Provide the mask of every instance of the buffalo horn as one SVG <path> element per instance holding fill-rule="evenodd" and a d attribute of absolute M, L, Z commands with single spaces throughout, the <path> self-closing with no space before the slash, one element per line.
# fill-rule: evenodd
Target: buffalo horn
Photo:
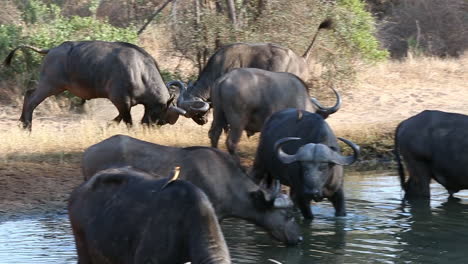
<path fill-rule="evenodd" d="M 273 189 L 273 195 L 274 197 L 280 194 L 281 189 L 281 185 L 279 180 L 275 180 L 274 182 Z"/>
<path fill-rule="evenodd" d="M 279 195 L 275 197 L 274 202 L 273 204 L 274 208 L 289 208 L 293 206 L 293 204 L 290 198 L 285 194 L 279 194 Z"/>
<path fill-rule="evenodd" d="M 331 87 L 331 88 L 335 94 L 336 98 L 336 102 L 334 106 L 328 108 L 321 105 L 316 98 L 311 98 L 311 102 L 317 107 L 319 111 L 318 112 L 322 113 L 326 116 L 327 116 L 336 112 L 340 109 L 342 101 L 340 94 L 333 88 L 335 87 Z"/>
<path fill-rule="evenodd" d="M 342 138 L 337 138 L 340 140 L 345 143 L 352 148 L 354 153 L 353 154 L 352 156 L 343 156 L 335 152 L 334 151 L 335 154 L 333 158 L 332 159 L 333 162 L 340 165 L 350 165 L 354 163 L 358 158 L 360 151 L 360 150 L 359 146 L 352 142 L 346 139 Z"/>
<path fill-rule="evenodd" d="M 185 85 L 182 81 L 178 80 L 174 80 L 170 81 L 166 83 L 166 87 L 170 87 L 170 86 L 174 85 L 178 87 L 180 91 L 180 93 L 182 93 L 186 90 L 186 86 Z"/>
<path fill-rule="evenodd" d="M 287 138 L 283 138 L 277 141 L 274 146 L 275 154 L 276 152 L 280 161 L 286 164 L 289 164 L 293 162 L 297 161 L 296 154 L 292 155 L 285 153 L 281 148 L 282 145 L 288 142 L 293 141 L 301 140 L 301 138 L 295 137 L 285 137 Z"/>
<path fill-rule="evenodd" d="M 185 116 L 187 112 L 183 109 L 179 107 L 175 106 L 170 106 L 170 109 L 180 115 L 181 115 Z"/>
<path fill-rule="evenodd" d="M 200 101 L 193 101 L 198 103 L 199 102 L 200 104 L 202 103 L 203 105 L 199 107 L 195 107 L 191 105 L 190 108 L 191 109 L 194 111 L 199 112 L 203 112 L 203 113 L 208 111 L 210 107 L 209 103 L 201 101 Z"/>
<path fill-rule="evenodd" d="M 180 106 L 183 100 L 183 95 L 186 90 L 187 90 L 185 85 L 182 81 L 178 80 L 173 80 L 166 83 L 166 87 L 169 87 L 173 85 L 177 86 L 179 90 L 179 96 L 177 100 L 177 105 L 179 105 Z"/>

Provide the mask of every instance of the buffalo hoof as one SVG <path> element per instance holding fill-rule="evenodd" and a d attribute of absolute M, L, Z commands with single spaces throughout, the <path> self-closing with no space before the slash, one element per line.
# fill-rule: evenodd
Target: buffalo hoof
<path fill-rule="evenodd" d="M 32 124 L 29 122 L 25 122 L 21 121 L 20 127 L 25 130 L 31 132 L 32 128 Z"/>

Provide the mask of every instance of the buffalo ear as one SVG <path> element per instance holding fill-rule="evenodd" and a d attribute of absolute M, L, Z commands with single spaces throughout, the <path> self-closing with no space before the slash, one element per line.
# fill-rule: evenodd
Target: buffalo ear
<path fill-rule="evenodd" d="M 262 190 L 260 189 L 257 190 L 249 193 L 249 194 L 253 202 L 255 207 L 259 209 L 265 210 L 269 208 L 273 207 L 273 202 L 270 198 L 269 200 L 269 195 Z"/>
<path fill-rule="evenodd" d="M 179 118 L 179 114 L 178 114 L 174 112 L 173 112 L 169 114 L 168 115 L 166 119 L 167 122 L 171 125 L 175 124 Z"/>
<path fill-rule="evenodd" d="M 90 181 L 91 189 L 95 189 L 99 187 L 100 186 L 119 186 L 127 183 L 129 179 L 128 175 L 124 174 L 120 171 L 116 171 L 106 170 L 106 171 L 99 173 L 98 173 L 93 177 L 92 177 Z"/>

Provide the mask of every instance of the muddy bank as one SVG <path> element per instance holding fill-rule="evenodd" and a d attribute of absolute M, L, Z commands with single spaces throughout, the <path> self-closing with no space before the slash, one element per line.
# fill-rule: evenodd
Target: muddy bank
<path fill-rule="evenodd" d="M 70 192 L 74 188 L 79 185 L 82 181 L 79 164 L 67 163 L 58 164 L 41 162 L 42 163 L 28 162 L 8 162 L 0 164 L 0 221 L 7 219 L 13 218 L 26 213 L 30 214 L 39 213 L 45 211 L 63 211 Z"/>

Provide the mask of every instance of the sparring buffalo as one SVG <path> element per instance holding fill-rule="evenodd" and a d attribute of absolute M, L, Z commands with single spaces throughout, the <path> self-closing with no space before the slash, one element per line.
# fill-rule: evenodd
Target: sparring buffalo
<path fill-rule="evenodd" d="M 118 42 L 90 41 L 82 41 L 78 42 L 65 42 L 49 50 L 41 50 L 31 46 L 20 46 L 11 51 L 5 60 L 4 65 L 10 65 L 15 52 L 21 48 L 27 48 L 42 54 L 46 54 L 42 65 L 37 89 L 25 92 L 22 114 L 20 118 L 24 128 L 31 129 L 33 111 L 43 100 L 52 95 L 56 95 L 66 90 L 83 99 L 102 98 L 108 98 L 116 107 L 119 113 L 114 120 L 119 123 L 122 119 L 127 125 L 133 124 L 130 112 L 131 107 L 138 104 L 144 105 L 145 111 L 141 123 L 146 124 L 156 123 L 160 125 L 176 122 L 179 114 L 185 114 L 184 110 L 172 105 L 172 102 L 175 98 L 164 84 L 157 64 L 153 57 L 141 48 L 130 43 Z"/>
<path fill-rule="evenodd" d="M 310 206 L 310 200 L 320 201 L 325 197 L 331 201 L 335 209 L 335 216 L 346 216 L 343 186 L 343 166 L 352 164 L 357 160 L 359 153 L 359 147 L 346 139 L 338 138 L 351 147 L 354 155 L 348 156 L 341 155 L 337 139 L 330 127 L 320 115 L 297 109 L 285 109 L 274 114 L 270 117 L 263 127 L 251 175 L 256 181 L 264 180 L 268 183 L 276 179 L 280 180 L 282 184 L 289 186 L 292 199 L 305 218 L 312 220 L 313 216 Z"/>
<path fill-rule="evenodd" d="M 295 244 L 300 241 L 299 228 L 291 213 L 292 203 L 287 196 L 279 192 L 279 183 L 273 191 L 265 189 L 254 183 L 243 171 L 230 155 L 217 149 L 206 147 L 194 147 L 180 148 L 158 145 L 122 135 L 117 135 L 89 147 L 84 153 L 82 165 L 83 173 L 86 180 L 99 170 L 130 165 L 135 168 L 148 172 L 156 177 L 169 174 L 172 167 L 181 166 L 180 178 L 189 181 L 204 191 L 210 199 L 220 220 L 227 217 L 236 217 L 250 221 L 264 228 L 275 238 L 288 244 Z"/>
<path fill-rule="evenodd" d="M 178 180 L 155 179 L 149 174 L 128 167 L 103 170 L 73 191 L 69 200 L 68 208 L 71 225 L 75 239 L 78 256 L 78 263 L 82 264 L 101 263 L 115 264 L 120 263 L 154 263 L 163 264 L 184 263 L 188 262 L 200 264 L 227 264 L 231 263 L 228 249 L 213 208 L 206 195 L 198 188 L 189 182 Z"/>
<path fill-rule="evenodd" d="M 276 112 L 286 108 L 296 108 L 318 113 L 325 117 L 337 111 L 341 104 L 341 99 L 337 91 L 333 89 L 337 99 L 336 103 L 333 107 L 327 108 L 323 107 L 315 98 L 310 98 L 306 84 L 299 78 L 293 74 L 273 72 L 254 68 L 242 68 L 233 70 L 217 80 L 212 90 L 213 120 L 209 134 L 212 147 L 217 147 L 220 135 L 223 129 L 228 133 L 226 144 L 228 150 L 232 155 L 236 156 L 236 149 L 244 129 L 249 137 L 259 131 L 260 132 L 265 121 L 269 116 Z"/>
<path fill-rule="evenodd" d="M 211 56 L 206 65 L 195 82 L 187 87 L 181 82 L 174 81 L 167 85 L 177 85 L 181 91 L 181 95 L 178 98 L 177 105 L 187 111 L 185 116 L 191 118 L 197 123 L 202 125 L 208 121 L 205 114 L 209 108 L 207 101 L 210 101 L 210 93 L 212 86 L 218 78 L 236 68 L 257 68 L 277 72 L 289 72 L 296 75 L 306 82 L 309 78 L 309 70 L 307 61 L 316 38 L 321 29 L 328 29 L 332 27 L 332 19 L 325 19 L 319 26 L 310 45 L 302 56 L 297 55 L 290 49 L 271 43 L 236 43 L 224 46 L 219 49 Z"/>
<path fill-rule="evenodd" d="M 414 198 L 430 198 L 430 185 L 431 179 L 434 179 L 446 188 L 450 196 L 463 189 L 468 189 L 468 115 L 438 111 L 427 110 L 403 121 L 397 126 L 395 134 L 395 146 L 394 151 L 398 167 L 402 188 L 405 192 L 405 198 L 409 199 Z M 406 166 L 407 166 L 409 175 L 408 180 L 406 180 L 404 167 L 400 157 L 400 153 Z"/>

